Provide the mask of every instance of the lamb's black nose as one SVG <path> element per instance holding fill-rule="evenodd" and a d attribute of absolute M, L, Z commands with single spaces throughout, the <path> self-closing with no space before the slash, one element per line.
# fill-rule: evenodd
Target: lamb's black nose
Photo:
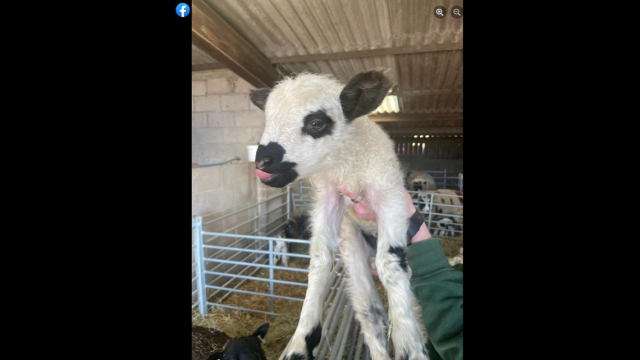
<path fill-rule="evenodd" d="M 267 156 L 265 157 L 259 161 L 256 161 L 256 168 L 260 170 L 262 170 L 266 167 L 267 167 L 271 164 L 273 160 L 270 156 Z"/>

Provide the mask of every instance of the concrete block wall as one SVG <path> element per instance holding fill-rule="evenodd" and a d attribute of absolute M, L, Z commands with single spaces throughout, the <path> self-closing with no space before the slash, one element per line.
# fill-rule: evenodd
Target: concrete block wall
<path fill-rule="evenodd" d="M 192 76 L 192 162 L 200 165 L 223 162 L 239 156 L 243 161 L 247 161 L 247 145 L 257 145 L 264 131 L 265 121 L 264 112 L 253 105 L 249 99 L 249 91 L 255 88 L 228 69 L 221 69 L 208 71 L 194 72 Z"/>

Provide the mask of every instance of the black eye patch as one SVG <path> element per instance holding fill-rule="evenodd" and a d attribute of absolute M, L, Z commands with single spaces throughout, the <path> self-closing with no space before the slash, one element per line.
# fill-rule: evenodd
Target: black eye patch
<path fill-rule="evenodd" d="M 315 139 L 331 134 L 334 125 L 334 121 L 322 110 L 310 113 L 306 116 L 303 121 L 303 126 L 301 130 L 302 134 L 307 134 L 311 136 Z"/>

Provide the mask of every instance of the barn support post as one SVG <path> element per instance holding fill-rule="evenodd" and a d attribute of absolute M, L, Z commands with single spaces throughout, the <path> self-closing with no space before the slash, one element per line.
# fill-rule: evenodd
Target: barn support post
<path fill-rule="evenodd" d="M 274 286 L 273 279 L 274 281 L 273 270 L 273 265 L 274 267 L 273 258 L 274 245 L 272 239 L 269 239 L 269 263 L 270 267 L 269 270 L 270 288 L 270 294 L 274 296 Z M 274 298 L 270 296 L 270 310 L 273 314 L 274 312 Z"/>
<path fill-rule="evenodd" d="M 431 232 L 431 223 L 433 204 L 433 199 L 434 193 L 430 193 L 430 197 L 429 212 L 428 224 L 427 229 L 428 227 L 429 232 Z"/>
<path fill-rule="evenodd" d="M 253 208 L 254 212 L 254 222 L 254 229 L 252 233 L 254 233 L 258 232 L 259 227 L 258 226 L 258 206 L 257 206 Z M 254 241 L 253 245 L 253 249 L 259 249 L 258 245 L 258 241 Z M 255 262 L 258 258 L 258 254 L 256 252 L 254 255 L 254 260 Z"/>
<path fill-rule="evenodd" d="M 289 184 L 287 187 L 287 220 L 291 217 L 290 212 L 291 193 L 291 187 Z"/>
<path fill-rule="evenodd" d="M 207 306 L 206 287 L 204 257 L 203 241 L 202 226 L 202 216 L 194 216 L 193 220 L 195 224 L 193 234 L 194 238 L 195 250 L 196 267 L 197 281 L 198 300 L 199 306 L 199 312 L 201 316 L 205 316 L 207 313 Z"/>

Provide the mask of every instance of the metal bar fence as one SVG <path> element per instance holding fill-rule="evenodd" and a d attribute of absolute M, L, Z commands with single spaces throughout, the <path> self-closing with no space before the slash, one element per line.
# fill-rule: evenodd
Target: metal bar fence
<path fill-rule="evenodd" d="M 458 234 L 463 234 L 463 205 L 456 205 L 440 203 L 434 203 L 434 199 L 436 196 L 441 197 L 444 199 L 463 198 L 463 195 L 444 194 L 431 191 L 427 192 L 413 191 L 407 191 L 411 194 L 417 194 L 417 198 L 413 199 L 413 203 L 415 204 L 419 211 L 426 219 L 427 227 L 434 236 L 441 236 L 443 233 L 445 238 L 449 233 L 453 233 L 454 237 Z M 460 209 L 459 214 L 451 214 L 446 212 L 434 213 L 433 208 L 436 205 L 441 208 L 454 209 Z M 437 225 L 440 224 L 447 225 L 441 221 L 445 218 L 450 218 L 454 222 L 448 225 L 454 228 L 449 230 Z M 426 202 L 422 199 L 427 196 Z"/>
<path fill-rule="evenodd" d="M 274 241 L 283 241 L 291 243 L 309 243 L 309 240 L 297 240 L 285 239 L 269 236 L 276 231 L 280 231 L 282 226 L 291 215 L 291 193 L 289 185 L 286 191 L 207 222 L 203 224 L 201 216 L 194 216 L 192 223 L 194 242 L 194 251 L 196 275 L 192 280 L 196 282 L 196 288 L 192 295 L 197 294 L 198 299 L 192 308 L 198 307 L 198 311 L 201 316 L 205 316 L 210 305 L 225 307 L 236 308 L 222 303 L 227 296 L 234 292 L 248 294 L 248 291 L 237 289 L 246 280 L 270 281 L 270 294 L 259 294 L 270 298 L 270 311 L 266 312 L 253 309 L 243 309 L 243 310 L 276 315 L 273 302 L 275 298 L 297 301 L 303 300 L 274 294 L 274 283 L 307 287 L 306 283 L 291 282 L 276 280 L 273 276 L 274 270 L 308 272 L 304 269 L 275 266 L 274 261 L 274 255 L 283 253 L 274 252 Z M 238 224 L 223 232 L 202 231 L 204 226 L 213 224 L 246 211 L 249 219 Z M 269 206 L 269 202 L 285 195 L 286 200 L 267 211 L 262 211 L 260 205 Z M 252 276 L 262 268 L 269 268 L 269 280 Z M 250 235 L 236 234 L 241 228 L 253 225 L 253 230 Z M 221 242 L 223 238 L 232 238 L 233 242 L 226 246 L 217 246 L 215 239 Z M 232 278 L 220 287 L 213 283 L 224 277 Z M 261 233 L 263 228 L 275 227 L 266 233 L 267 236 L 256 236 L 252 234 Z M 224 296 L 215 302 L 210 299 L 220 292 L 227 292 Z M 204 253 L 207 249 L 220 250 L 208 256 Z M 294 257 L 309 258 L 309 255 L 285 254 Z M 225 264 L 232 265 L 224 273 L 220 267 Z M 232 282 L 239 279 L 243 280 L 232 287 L 227 286 Z M 213 268 L 207 269 L 206 263 L 212 263 L 217 264 Z M 283 211 L 286 205 L 286 212 L 282 214 L 273 213 L 278 210 Z M 235 259 L 242 253 L 247 254 L 242 258 Z M 249 269 L 254 269 L 248 274 L 244 274 Z M 264 251 L 264 245 L 268 246 L 268 251 Z M 216 290 L 209 295 L 208 290 Z M 235 269 L 240 270 L 236 273 L 231 273 Z M 264 262 L 264 255 L 269 255 Z M 269 214 L 273 214 L 270 220 Z M 231 254 L 221 258 L 225 254 Z"/>
<path fill-rule="evenodd" d="M 459 189 L 461 180 L 460 176 L 447 176 L 447 169 L 441 171 L 421 170 L 412 170 L 407 174 L 409 175 L 414 172 L 419 171 L 424 172 L 429 174 L 433 177 L 436 182 L 436 187 L 439 189 Z"/>

